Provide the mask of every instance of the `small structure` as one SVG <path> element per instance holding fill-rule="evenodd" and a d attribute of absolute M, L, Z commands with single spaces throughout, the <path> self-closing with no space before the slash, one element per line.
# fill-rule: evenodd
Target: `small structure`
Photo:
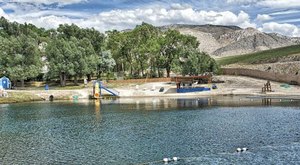
<path fill-rule="evenodd" d="M 5 77 L 0 78 L 0 89 L 1 87 L 5 89 L 10 89 L 11 87 L 11 82 L 8 78 L 4 76 Z"/>
<path fill-rule="evenodd" d="M 265 83 L 263 88 L 262 86 L 262 90 L 263 94 L 265 92 L 272 92 L 271 87 L 270 81 L 268 80 L 266 84 Z"/>
<path fill-rule="evenodd" d="M 48 91 L 49 89 L 49 85 L 47 83 L 45 86 L 45 90 Z"/>
<path fill-rule="evenodd" d="M 2 88 L 0 88 L 0 97 L 8 97 L 8 93 Z"/>
<path fill-rule="evenodd" d="M 94 83 L 93 90 L 93 98 L 98 99 L 98 98 L 102 98 L 102 89 L 109 93 L 113 96 L 119 97 L 117 96 L 119 96 L 119 92 L 110 88 L 105 87 L 103 83 L 104 82 L 99 81 L 95 81 Z"/>
<path fill-rule="evenodd" d="M 177 83 L 175 84 L 185 82 L 186 84 L 191 83 L 197 82 L 197 84 L 207 84 L 212 82 L 212 76 L 210 75 L 207 75 L 203 76 L 181 76 L 171 77 L 171 81 L 175 81 Z"/>
<path fill-rule="evenodd" d="M 88 82 L 86 78 L 84 78 L 84 87 L 86 88 L 88 84 Z"/>
<path fill-rule="evenodd" d="M 177 88 L 177 93 L 197 92 L 206 91 L 210 91 L 210 88 L 202 87 L 195 87 L 192 85 L 204 84 L 208 84 L 212 82 L 212 76 L 210 75 L 207 75 L 203 76 L 191 76 L 185 77 L 181 76 L 177 77 L 172 77 L 171 80 L 172 81 L 174 82 L 175 81 Z"/>

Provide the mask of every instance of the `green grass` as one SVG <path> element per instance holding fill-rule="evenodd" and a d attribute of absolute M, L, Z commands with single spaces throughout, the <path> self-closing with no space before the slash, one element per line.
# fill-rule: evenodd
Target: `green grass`
<path fill-rule="evenodd" d="M 49 88 L 49 90 L 71 90 L 84 89 L 85 87 L 83 83 L 78 83 L 78 85 L 76 85 L 72 82 L 67 82 L 66 86 L 62 87 L 61 87 L 59 83 L 53 82 L 34 82 L 34 81 L 27 84 L 26 83 L 26 87 L 16 87 L 16 89 L 23 90 L 44 90 L 45 88 L 45 84 L 48 84 Z M 92 87 L 93 85 L 93 83 L 91 82 L 87 84 L 87 87 Z M 35 84 L 40 84 L 38 85 L 33 85 Z M 41 84 L 43 85 L 40 85 Z"/>
<path fill-rule="evenodd" d="M 42 98 L 39 97 L 33 94 L 29 93 L 24 93 L 26 92 L 22 93 L 21 92 L 13 93 L 15 92 L 10 92 L 9 94 L 8 92 L 8 97 L 0 97 L 0 104 L 9 103 L 16 103 L 25 102 L 38 101 L 42 101 Z"/>
<path fill-rule="evenodd" d="M 85 88 L 83 84 L 79 85 L 68 85 L 64 87 L 62 87 L 59 85 L 54 85 L 50 86 L 49 84 L 49 90 L 72 90 L 83 89 Z M 23 90 L 45 90 L 45 87 L 43 86 L 39 87 L 35 87 L 29 86 L 31 87 L 26 86 L 28 87 L 17 87 L 14 89 Z M 92 85 L 88 85 L 89 88 Z"/>
<path fill-rule="evenodd" d="M 280 48 L 263 51 L 260 52 L 243 55 L 234 56 L 217 59 L 218 64 L 221 66 L 238 63 L 243 64 L 255 64 L 264 63 L 275 62 L 279 60 L 279 59 L 283 57 L 292 55 L 300 53 L 300 45 L 294 45 L 292 46 L 284 47 Z"/>
<path fill-rule="evenodd" d="M 84 85 L 69 85 L 71 86 L 60 87 L 62 86 L 57 86 L 53 87 L 49 86 L 50 91 L 51 89 L 56 90 L 71 90 L 84 89 L 85 88 Z"/>

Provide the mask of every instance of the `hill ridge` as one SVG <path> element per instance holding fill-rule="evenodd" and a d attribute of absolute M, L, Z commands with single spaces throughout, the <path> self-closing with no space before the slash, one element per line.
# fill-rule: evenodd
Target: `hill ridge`
<path fill-rule="evenodd" d="M 169 29 L 173 29 L 177 30 L 183 34 L 195 36 L 200 43 L 199 48 L 202 51 L 206 52 L 210 55 L 214 57 L 220 57 L 236 55 L 246 54 L 277 48 L 298 44 L 300 43 L 300 38 L 290 37 L 282 35 L 275 33 L 266 33 L 262 32 L 257 29 L 253 28 L 246 28 L 244 29 L 237 26 L 215 25 L 207 24 L 203 25 L 181 24 L 172 24 L 159 27 L 163 30 Z"/>

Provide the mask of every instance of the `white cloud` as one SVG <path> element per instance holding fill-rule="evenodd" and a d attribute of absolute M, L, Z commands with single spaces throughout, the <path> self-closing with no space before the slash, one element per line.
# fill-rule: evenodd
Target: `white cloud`
<path fill-rule="evenodd" d="M 236 13 L 229 11 L 220 12 L 214 11 L 197 10 L 187 5 L 173 4 L 169 9 L 161 7 L 141 8 L 133 9 L 113 10 L 91 15 L 88 13 L 63 10 L 50 10 L 37 8 L 30 6 L 27 8 L 18 9 L 16 5 L 7 5 L 0 7 L 0 16 L 4 16 L 11 21 L 16 21 L 20 23 L 31 23 L 39 27 L 43 27 L 47 29 L 52 28 L 57 28 L 59 24 L 67 23 L 68 24 L 74 23 L 81 27 L 92 27 L 103 32 L 107 30 L 117 29 L 118 30 L 133 28 L 137 25 L 146 22 L 158 26 L 173 24 L 190 24 L 201 25 L 205 24 L 224 25 L 235 25 L 244 28 L 251 27 L 256 28 L 256 24 L 251 21 L 249 14 L 243 11 Z M 263 23 L 259 30 L 266 32 L 273 32 L 289 36 L 300 36 L 300 28 L 292 24 L 274 22 L 264 23 L 263 22 L 273 19 L 270 15 L 264 14 L 258 14 L 255 20 Z M 16 11 L 12 13 L 5 13 L 3 9 L 13 9 Z M 227 0 L 227 2 L 242 2 L 242 0 Z M 245 1 L 250 2 L 255 2 L 251 0 Z M 264 0 L 260 2 L 265 2 L 269 0 Z M 46 2 L 46 0 L 41 1 L 42 2 Z M 74 2 L 77 0 L 71 1 Z"/>
<path fill-rule="evenodd" d="M 7 14 L 4 12 L 2 8 L 0 8 L 0 17 L 3 17 L 8 18 Z"/>
<path fill-rule="evenodd" d="M 138 24 L 142 22 L 147 22 L 158 26 L 170 24 L 206 24 L 229 25 L 235 25 L 240 26 L 244 28 L 249 27 L 255 27 L 255 24 L 251 23 L 250 19 L 248 14 L 242 11 L 237 15 L 231 12 L 227 11 L 223 12 L 207 11 L 198 11 L 191 8 L 181 9 L 183 10 L 176 9 L 172 9 L 168 10 L 163 8 L 157 8 L 155 9 L 146 9 L 124 10 L 115 10 L 107 12 L 103 12 L 98 15 L 93 17 L 87 21 L 94 24 L 97 22 L 101 25 L 108 26 L 103 28 L 106 29 L 112 27 L 118 29 L 127 28 L 131 28 Z"/>
<path fill-rule="evenodd" d="M 256 20 L 262 22 L 268 21 L 274 19 L 272 17 L 266 14 L 258 14 Z"/>
<path fill-rule="evenodd" d="M 37 26 L 38 27 L 43 27 L 47 29 L 53 28 L 57 28 L 59 25 L 60 24 L 70 24 L 74 23 L 75 24 L 79 24 L 79 23 L 84 20 L 78 19 L 70 19 L 69 17 L 61 16 L 57 16 L 52 15 L 48 16 L 44 16 L 37 19 L 26 19 L 21 17 L 19 18 L 15 18 L 14 21 L 21 23 L 25 23 L 25 22 L 33 24 Z"/>
<path fill-rule="evenodd" d="M 41 18 L 43 17 L 52 15 L 60 17 L 61 16 L 69 17 L 86 18 L 90 17 L 90 14 L 82 12 L 67 11 L 51 10 L 52 11 L 47 10 L 45 11 L 37 11 L 33 13 L 26 13 L 19 15 L 19 18 L 30 19 L 33 18 L 33 19 L 37 18 Z"/>
<path fill-rule="evenodd" d="M 288 19 L 277 21 L 279 23 L 296 23 L 300 22 L 300 18 L 291 18 L 293 19 Z"/>
<path fill-rule="evenodd" d="M 260 0 L 227 0 L 227 3 L 231 3 L 244 4 L 248 4 L 255 3 Z"/>
<path fill-rule="evenodd" d="M 300 10 L 289 10 L 285 11 L 282 11 L 270 13 L 269 15 L 274 16 L 280 15 L 284 15 L 295 14 L 300 13 Z"/>
<path fill-rule="evenodd" d="M 300 7 L 300 1 L 298 0 L 228 0 L 225 2 L 232 4 L 257 4 L 257 5 L 266 7 L 271 8 L 293 8 Z"/>
<path fill-rule="evenodd" d="M 280 24 L 275 22 L 272 22 L 268 23 L 264 23 L 261 28 L 258 29 L 261 31 L 272 33 L 277 33 L 288 36 L 295 37 L 300 37 L 300 28 L 294 25 L 290 24 Z"/>
<path fill-rule="evenodd" d="M 259 2 L 258 1 L 258 5 L 259 5 L 271 8 L 293 8 L 300 7 L 300 1 L 298 0 L 264 0 Z"/>
<path fill-rule="evenodd" d="M 0 0 L 0 2 L 8 2 L 8 3 L 10 2 L 25 3 L 43 4 L 44 4 L 48 5 L 58 3 L 56 4 L 63 5 L 74 4 L 88 1 L 86 0 L 2 0 L 2 1 Z"/>
<path fill-rule="evenodd" d="M 176 3 L 172 4 L 171 3 L 171 8 L 175 10 L 178 9 L 176 10 L 181 10 L 189 8 L 191 8 L 191 6 L 187 4 L 183 4 Z"/>
<path fill-rule="evenodd" d="M 26 22 L 34 24 L 41 27 L 50 28 L 55 28 L 62 23 L 74 23 L 82 27 L 93 27 L 98 30 L 103 31 L 114 29 L 121 30 L 135 27 L 138 24 L 145 22 L 158 26 L 172 24 L 204 24 L 227 25 L 236 25 L 243 28 L 250 27 L 256 27 L 256 25 L 250 21 L 250 18 L 248 14 L 242 11 L 237 14 L 229 11 L 220 12 L 212 11 L 196 10 L 189 6 L 175 4 L 172 8 L 168 9 L 162 7 L 150 8 L 142 8 L 122 10 L 113 10 L 93 15 L 89 15 L 79 12 L 62 11 L 53 10 L 55 11 L 45 10 L 41 11 L 37 9 L 33 10 L 21 10 L 8 14 L 12 21 L 16 21 L 22 23 Z"/>

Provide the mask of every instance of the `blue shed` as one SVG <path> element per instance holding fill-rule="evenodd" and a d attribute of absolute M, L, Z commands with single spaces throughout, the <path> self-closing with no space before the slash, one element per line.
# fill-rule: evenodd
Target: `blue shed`
<path fill-rule="evenodd" d="M 11 82 L 8 78 L 4 76 L 5 77 L 0 78 L 0 89 L 1 87 L 5 89 L 10 89 L 11 87 Z"/>

